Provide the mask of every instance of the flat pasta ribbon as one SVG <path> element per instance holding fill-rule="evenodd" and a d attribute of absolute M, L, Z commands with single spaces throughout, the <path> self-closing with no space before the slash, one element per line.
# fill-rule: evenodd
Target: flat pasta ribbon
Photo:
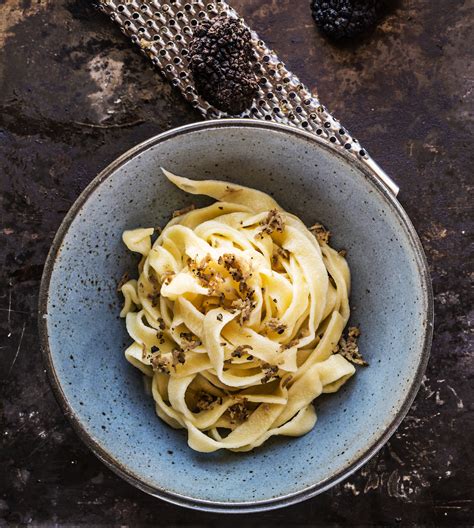
<path fill-rule="evenodd" d="M 275 435 L 300 436 L 311 430 L 317 421 L 312 401 L 321 394 L 337 391 L 355 372 L 354 366 L 335 351 L 349 318 L 350 272 L 345 258 L 321 239 L 316 238 L 297 217 L 286 212 L 267 193 L 216 180 L 195 181 L 163 171 L 170 181 L 185 192 L 213 197 L 218 201 L 210 206 L 177 214 L 154 240 L 154 228 L 141 228 L 123 232 L 123 241 L 129 249 L 141 255 L 138 279 L 127 280 L 121 287 L 125 302 L 121 313 L 133 342 L 125 352 L 126 359 L 150 379 L 157 415 L 172 427 L 187 429 L 189 446 L 197 451 L 210 452 L 222 449 L 249 451 Z"/>

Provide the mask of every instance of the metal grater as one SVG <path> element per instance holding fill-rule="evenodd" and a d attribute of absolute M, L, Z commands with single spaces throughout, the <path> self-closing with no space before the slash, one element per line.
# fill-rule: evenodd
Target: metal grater
<path fill-rule="evenodd" d="M 231 116 L 213 107 L 196 92 L 191 72 L 188 67 L 188 49 L 196 26 L 201 22 L 222 13 L 239 18 L 235 10 L 222 0 L 203 1 L 167 0 L 99 0 L 99 8 L 121 27 L 122 31 L 145 53 L 171 83 L 180 90 L 184 97 L 208 119 L 231 117 L 247 117 L 276 122 L 300 128 L 315 134 L 335 147 L 346 151 L 370 167 L 394 194 L 398 194 L 398 187 L 347 131 L 326 109 L 319 101 L 316 93 L 312 93 L 295 75 L 288 71 L 275 53 L 249 28 L 259 61 L 258 79 L 259 85 L 258 95 L 251 108 L 237 116 Z"/>

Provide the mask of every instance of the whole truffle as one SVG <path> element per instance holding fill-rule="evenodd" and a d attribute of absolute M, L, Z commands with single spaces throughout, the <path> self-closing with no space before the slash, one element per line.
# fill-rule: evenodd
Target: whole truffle
<path fill-rule="evenodd" d="M 190 48 L 190 68 L 192 72 L 196 89 L 209 103 L 220 110 L 233 115 L 241 113 L 250 107 L 257 94 L 258 86 L 254 69 L 256 60 L 256 54 L 251 41 L 250 31 L 244 26 L 240 20 L 221 15 L 203 23 L 195 30 Z"/>
<path fill-rule="evenodd" d="M 350 38 L 360 34 L 376 24 L 380 15 L 383 0 L 311 0 L 312 15 L 317 25 L 323 33 L 335 39 Z"/>

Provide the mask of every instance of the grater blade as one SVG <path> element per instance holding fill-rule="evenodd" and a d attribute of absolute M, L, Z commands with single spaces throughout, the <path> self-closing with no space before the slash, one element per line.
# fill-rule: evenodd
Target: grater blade
<path fill-rule="evenodd" d="M 337 149 L 344 150 L 370 168 L 394 194 L 398 194 L 398 187 L 347 131 L 326 109 L 320 102 L 316 93 L 310 91 L 294 74 L 289 71 L 275 53 L 249 28 L 258 59 L 257 75 L 259 86 L 258 95 L 250 108 L 241 114 L 231 116 L 212 106 L 196 92 L 188 63 L 188 51 L 193 35 L 194 28 L 202 21 L 210 19 L 219 14 L 240 18 L 236 11 L 223 0 L 145 0 L 99 0 L 98 7 L 120 26 L 122 30 L 162 72 L 172 85 L 179 89 L 187 101 L 207 119 L 231 117 L 244 117 L 272 121 L 306 130 L 313 133 Z"/>

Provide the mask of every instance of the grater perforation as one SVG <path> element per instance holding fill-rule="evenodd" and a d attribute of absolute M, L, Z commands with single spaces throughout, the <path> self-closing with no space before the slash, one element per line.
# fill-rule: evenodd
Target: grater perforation
<path fill-rule="evenodd" d="M 320 102 L 316 92 L 311 92 L 294 74 L 289 71 L 273 50 L 269 49 L 260 37 L 246 25 L 251 33 L 252 42 L 258 57 L 256 72 L 258 83 L 258 95 L 249 109 L 238 115 L 230 115 L 212 106 L 196 92 L 188 63 L 188 49 L 192 40 L 194 28 L 201 22 L 220 14 L 225 14 L 230 17 L 240 18 L 234 9 L 222 0 L 203 1 L 163 0 L 99 0 L 99 6 L 143 52 L 171 83 L 175 87 L 180 90 L 185 99 L 207 119 L 231 117 L 251 118 L 272 121 L 299 128 L 315 134 L 324 141 L 332 144 L 336 148 L 344 150 L 367 165 L 396 194 L 399 188 L 374 161 L 361 146 Z"/>

